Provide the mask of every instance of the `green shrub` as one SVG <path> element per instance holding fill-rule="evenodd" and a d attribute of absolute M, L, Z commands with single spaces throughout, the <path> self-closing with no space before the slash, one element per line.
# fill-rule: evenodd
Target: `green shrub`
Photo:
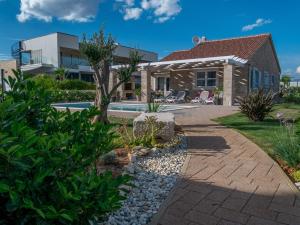
<path fill-rule="evenodd" d="M 148 104 L 148 108 L 147 112 L 151 112 L 149 113 L 154 112 L 159 112 L 160 108 L 161 105 L 159 103 L 151 102 L 149 103 Z"/>
<path fill-rule="evenodd" d="M 293 103 L 300 104 L 300 87 L 289 87 L 286 91 L 284 95 L 283 94 L 283 98 L 284 102 L 291 103 Z"/>
<path fill-rule="evenodd" d="M 95 84 L 94 84 L 87 82 L 79 80 L 71 80 L 65 79 L 65 80 L 58 82 L 58 88 L 61 90 L 95 90 Z"/>
<path fill-rule="evenodd" d="M 118 132 L 120 135 L 120 140 L 123 145 L 123 146 L 128 147 L 138 146 L 151 147 L 155 147 L 157 143 L 157 141 L 156 140 L 160 130 L 164 127 L 163 123 L 157 121 L 156 117 L 151 116 L 146 118 L 145 123 L 144 132 L 137 135 L 134 135 L 133 131 L 128 129 L 127 122 L 123 123 L 123 125 L 119 127 Z"/>
<path fill-rule="evenodd" d="M 108 172 L 97 175 L 96 161 L 104 154 L 112 150 L 115 136 L 110 126 L 99 123 L 91 123 L 91 118 L 100 113 L 94 108 L 74 113 L 58 111 L 49 104 L 53 101 L 51 92 L 37 85 L 31 80 L 23 80 L 18 76 L 16 80 L 10 78 L 12 91 L 8 92 L 4 102 L 0 104 L 0 224 L 9 225 L 19 224 L 26 225 L 87 225 L 102 220 L 107 213 L 120 207 L 120 201 L 125 198 L 120 195 L 120 185 L 128 183 L 128 177 L 122 176 L 115 178 Z"/>
<path fill-rule="evenodd" d="M 95 91 L 91 91 L 69 90 L 56 90 L 58 91 L 54 91 L 53 94 L 55 97 L 55 102 L 75 102 L 90 101 L 94 101 L 96 96 L 96 92 Z"/>
<path fill-rule="evenodd" d="M 300 182 L 300 170 L 293 172 L 291 175 L 294 179 L 296 182 Z"/>
<path fill-rule="evenodd" d="M 29 79 L 35 82 L 37 86 L 38 86 L 45 89 L 52 90 L 57 90 L 58 88 L 58 83 L 54 78 L 53 76 L 45 74 L 40 74 L 35 76 L 34 76 L 30 78 Z"/>
<path fill-rule="evenodd" d="M 282 129 L 274 134 L 274 138 L 273 143 L 274 141 L 274 150 L 275 154 L 285 161 L 291 167 L 299 167 L 300 165 L 300 146 L 299 141 L 296 136 L 294 131 L 293 128 L 288 128 L 282 127 Z"/>
<path fill-rule="evenodd" d="M 247 116 L 250 120 L 257 121 L 263 121 L 266 116 L 271 112 L 273 106 L 273 102 L 274 96 L 272 92 L 268 92 L 266 95 L 263 90 L 264 89 L 258 89 L 260 90 L 251 93 L 247 96 L 239 100 L 241 112 Z"/>

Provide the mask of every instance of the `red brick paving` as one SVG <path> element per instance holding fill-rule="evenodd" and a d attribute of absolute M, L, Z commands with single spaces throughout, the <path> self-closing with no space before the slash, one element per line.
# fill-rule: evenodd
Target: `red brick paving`
<path fill-rule="evenodd" d="M 300 200 L 299 193 L 288 179 L 279 166 L 256 145 L 237 132 L 214 123 L 210 119 L 234 113 L 235 108 L 212 106 L 204 106 L 199 108 L 179 112 L 176 116 L 176 120 L 184 129 L 188 139 L 188 149 L 189 153 L 187 165 L 181 179 L 151 224 L 168 225 L 270 225 L 300 225 Z"/>

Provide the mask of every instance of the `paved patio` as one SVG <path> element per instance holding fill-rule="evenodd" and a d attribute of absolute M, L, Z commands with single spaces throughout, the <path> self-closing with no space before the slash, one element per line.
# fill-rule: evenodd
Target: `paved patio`
<path fill-rule="evenodd" d="M 231 114 L 237 108 L 210 106 L 205 106 L 191 110 L 181 110 L 176 113 L 176 119 L 186 132 L 188 139 L 189 154 L 184 169 L 182 177 L 151 224 L 168 225 L 242 225 L 287 225 L 300 225 L 300 200 L 299 193 L 278 165 L 270 158 L 256 145 L 235 131 L 216 124 L 209 119 Z"/>

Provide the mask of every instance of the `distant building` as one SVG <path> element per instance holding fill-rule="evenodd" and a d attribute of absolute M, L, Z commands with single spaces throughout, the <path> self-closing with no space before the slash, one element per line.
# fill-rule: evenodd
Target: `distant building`
<path fill-rule="evenodd" d="M 55 69 L 62 67 L 68 69 L 68 78 L 73 79 L 78 79 L 90 82 L 93 82 L 93 71 L 86 60 L 81 55 L 79 49 L 79 37 L 72 35 L 58 32 L 18 42 L 12 46 L 12 55 L 18 67 L 24 72 L 33 74 L 44 73 L 53 73 Z M 114 53 L 114 57 L 113 64 L 119 64 L 128 63 L 129 57 L 129 53 L 134 49 L 122 45 L 118 45 Z M 143 56 L 142 61 L 147 62 L 157 61 L 158 55 L 155 53 L 143 50 L 137 49 L 141 56 Z"/>
<path fill-rule="evenodd" d="M 16 60 L 0 60 L 0 69 L 4 69 L 4 75 L 6 79 L 8 76 L 12 76 L 14 75 L 12 71 L 12 69 L 17 69 L 17 65 Z"/>

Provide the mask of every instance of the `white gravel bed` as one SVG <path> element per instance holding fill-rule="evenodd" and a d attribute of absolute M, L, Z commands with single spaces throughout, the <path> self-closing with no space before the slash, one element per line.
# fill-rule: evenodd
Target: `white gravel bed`
<path fill-rule="evenodd" d="M 105 224 L 114 225 L 141 225 L 149 223 L 154 214 L 158 212 L 160 206 L 167 197 L 169 193 L 175 184 L 185 160 L 187 146 L 185 137 L 181 136 L 181 143 L 175 147 L 160 150 L 154 148 L 149 156 L 139 158 L 127 169 L 133 177 L 133 188 L 128 195 L 126 200 L 122 203 L 122 207 L 117 211 L 111 214 Z"/>

